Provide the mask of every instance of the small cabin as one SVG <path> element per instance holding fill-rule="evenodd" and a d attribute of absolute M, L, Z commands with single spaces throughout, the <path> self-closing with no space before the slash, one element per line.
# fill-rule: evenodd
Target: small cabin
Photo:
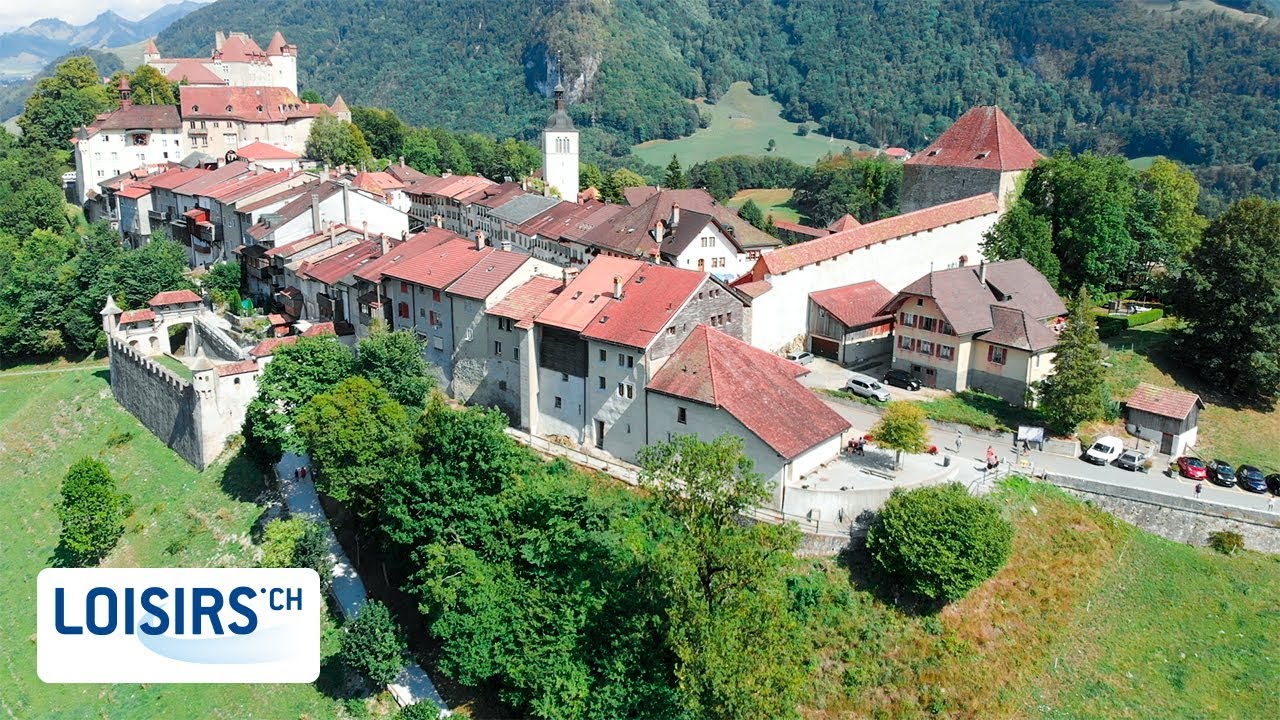
<path fill-rule="evenodd" d="M 1159 453 L 1175 457 L 1183 455 L 1196 444 L 1198 428 L 1198 415 L 1204 404 L 1197 394 L 1142 383 L 1138 386 L 1125 403 L 1125 420 L 1126 428 L 1130 434 L 1157 444 Z"/>

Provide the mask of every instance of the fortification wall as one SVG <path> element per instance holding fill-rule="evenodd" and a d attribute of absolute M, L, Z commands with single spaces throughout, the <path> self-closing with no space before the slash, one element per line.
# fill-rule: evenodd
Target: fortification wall
<path fill-rule="evenodd" d="M 195 391 L 191 384 L 112 337 L 110 341 L 110 382 L 113 394 L 119 404 L 135 416 L 146 427 L 185 460 L 201 470 L 205 467 L 204 445 L 197 424 L 197 400 Z"/>
<path fill-rule="evenodd" d="M 965 168 L 907 165 L 904 169 L 900 202 L 901 212 L 905 213 L 986 193 L 996 194 L 999 198 L 1001 177 L 998 171 Z"/>
<path fill-rule="evenodd" d="M 209 357 L 227 361 L 237 361 L 245 359 L 245 353 L 234 340 L 223 331 L 200 317 L 196 317 L 193 324 L 199 346 L 204 348 L 206 353 Z"/>

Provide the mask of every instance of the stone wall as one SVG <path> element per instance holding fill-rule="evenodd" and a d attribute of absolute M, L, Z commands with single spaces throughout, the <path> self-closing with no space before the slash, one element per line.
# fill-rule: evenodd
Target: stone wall
<path fill-rule="evenodd" d="M 198 317 L 194 321 L 192 326 L 199 346 L 205 349 L 205 353 L 210 357 L 226 361 L 237 361 L 245 359 L 244 352 L 235 341 L 222 330 Z"/>
<path fill-rule="evenodd" d="M 909 164 L 904 167 L 900 204 L 902 214 L 986 193 L 999 194 L 1001 177 L 998 171 L 978 169 L 938 166 L 914 165 Z"/>
<path fill-rule="evenodd" d="M 1201 546 L 1207 545 L 1209 534 L 1216 531 L 1233 531 L 1243 536 L 1246 548 L 1267 553 L 1280 553 L 1280 515 L 1235 507 L 1189 497 L 1103 483 L 1077 477 L 1050 473 L 1043 480 L 1065 489 L 1072 495 L 1091 502 L 1102 509 L 1142 529 L 1170 540 Z"/>
<path fill-rule="evenodd" d="M 118 403 L 136 417 L 146 427 L 185 460 L 201 470 L 205 465 L 202 439 L 197 423 L 197 399 L 193 386 L 170 371 L 140 354 L 115 338 L 110 338 L 110 378 L 112 391 Z"/>

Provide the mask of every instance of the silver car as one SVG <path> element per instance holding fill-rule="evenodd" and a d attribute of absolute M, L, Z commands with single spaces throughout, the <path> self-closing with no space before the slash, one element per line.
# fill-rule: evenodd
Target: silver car
<path fill-rule="evenodd" d="M 846 382 L 845 391 L 864 397 L 871 398 L 883 402 L 887 402 L 891 399 L 887 389 L 872 377 L 858 373 L 853 373 Z"/>
<path fill-rule="evenodd" d="M 1122 468 L 1132 471 L 1137 471 L 1145 469 L 1146 456 L 1141 451 L 1133 449 L 1127 449 L 1116 460 L 1116 465 Z"/>

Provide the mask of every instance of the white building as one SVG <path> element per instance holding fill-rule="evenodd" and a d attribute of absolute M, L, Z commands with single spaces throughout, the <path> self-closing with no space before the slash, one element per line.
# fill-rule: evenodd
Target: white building
<path fill-rule="evenodd" d="M 709 214 L 685 210 L 675 205 L 667 222 L 659 221 L 654 234 L 661 236 L 660 249 L 662 260 L 676 267 L 708 272 L 722 279 L 733 279 L 739 277 L 750 270 L 755 261 L 720 220 Z"/>
<path fill-rule="evenodd" d="M 549 196 L 556 193 L 563 199 L 573 202 L 577 202 L 579 190 L 579 134 L 566 110 L 564 96 L 564 87 L 558 84 L 555 89 L 555 111 L 549 118 L 542 134 L 544 158 L 543 170 L 545 185 L 545 193 Z"/>
<path fill-rule="evenodd" d="M 172 82 L 185 82 L 189 85 L 268 86 L 285 88 L 297 94 L 297 47 L 287 43 L 279 31 L 273 35 L 265 51 L 247 34 L 239 32 L 223 33 L 219 31 L 215 37 L 214 50 L 209 58 L 162 58 L 153 40 L 149 40 L 143 55 L 144 63 L 156 68 Z"/>
<path fill-rule="evenodd" d="M 750 272 L 733 283 L 739 290 L 754 298 L 751 344 L 771 352 L 800 347 L 804 340 L 810 293 L 875 279 L 894 293 L 930 271 L 978 263 L 982 258 L 980 246 L 984 236 L 999 217 L 995 195 L 985 194 L 861 225 L 843 232 L 766 252 L 756 261 Z"/>
<path fill-rule="evenodd" d="M 255 143 L 265 143 L 298 155 L 303 154 L 312 123 L 321 113 L 330 111 L 329 107 L 321 103 L 304 103 L 288 88 L 268 86 L 181 86 L 180 91 L 180 111 L 187 140 L 186 147 L 192 152 L 197 151 L 222 159 L 227 153 Z"/>
<path fill-rule="evenodd" d="M 112 112 L 99 115 L 92 124 L 81 128 L 73 140 L 76 171 L 76 197 L 79 204 L 87 201 L 99 182 L 119 176 L 135 168 L 180 161 L 184 154 L 182 124 L 177 108 L 171 106 L 133 105 L 127 77 L 120 81 L 121 107 Z"/>

